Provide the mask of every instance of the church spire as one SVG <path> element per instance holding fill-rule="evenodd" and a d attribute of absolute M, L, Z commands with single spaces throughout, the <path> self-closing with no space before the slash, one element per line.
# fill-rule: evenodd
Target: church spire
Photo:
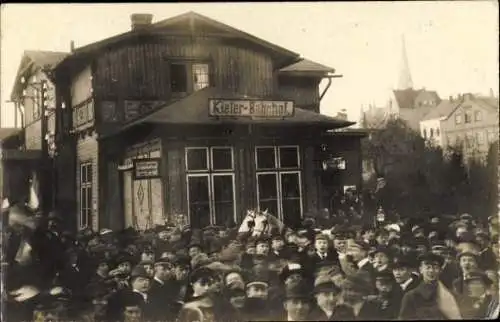
<path fill-rule="evenodd" d="M 402 90 L 406 89 L 413 88 L 413 84 L 412 80 L 407 56 L 405 43 L 405 39 L 404 35 L 401 36 L 402 40 L 402 63 L 400 71 L 398 87 L 398 89 Z"/>

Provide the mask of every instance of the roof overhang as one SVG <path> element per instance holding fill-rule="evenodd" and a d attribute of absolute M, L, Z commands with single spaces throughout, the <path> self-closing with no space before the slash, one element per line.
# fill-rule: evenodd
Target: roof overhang
<path fill-rule="evenodd" d="M 0 160 L 4 161 L 13 160 L 17 161 L 24 160 L 38 160 L 42 158 L 42 154 L 41 150 L 26 150 L 8 149 L 4 149 L 0 148 Z"/>
<path fill-rule="evenodd" d="M 112 133 L 103 133 L 102 137 L 107 137 L 121 132 L 125 130 L 141 124 L 172 125 L 237 125 L 274 126 L 275 127 L 291 127 L 312 126 L 322 130 L 335 129 L 346 127 L 356 123 L 347 121 L 295 107 L 293 116 L 282 118 L 256 119 L 245 117 L 232 118 L 214 117 L 209 115 L 209 99 L 232 99 L 245 100 L 252 99 L 273 100 L 273 98 L 250 98 L 240 94 L 236 94 L 229 91 L 212 87 L 203 89 L 173 103 L 169 104 L 147 116 L 123 126 Z"/>

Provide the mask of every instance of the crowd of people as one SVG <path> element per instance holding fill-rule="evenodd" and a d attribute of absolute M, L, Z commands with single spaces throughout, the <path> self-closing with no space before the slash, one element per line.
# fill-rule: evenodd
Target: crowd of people
<path fill-rule="evenodd" d="M 121 231 L 82 229 L 76 236 L 62 230 L 63 218 L 54 213 L 36 216 L 27 206 L 16 204 L 4 210 L 8 225 L 4 231 L 2 269 L 5 285 L 4 312 L 6 321 L 177 321 L 181 322 L 208 321 L 314 321 L 457 319 L 498 318 L 498 265 L 500 261 L 498 249 L 497 218 L 493 217 L 483 223 L 467 213 L 450 218 L 435 216 L 421 222 L 401 221 L 356 225 L 343 222 L 327 226 L 320 220 L 306 218 L 298 229 L 273 229 L 256 233 L 249 221 L 243 222 L 247 229 L 210 226 L 202 228 L 163 225 L 141 232 L 129 227 Z"/>

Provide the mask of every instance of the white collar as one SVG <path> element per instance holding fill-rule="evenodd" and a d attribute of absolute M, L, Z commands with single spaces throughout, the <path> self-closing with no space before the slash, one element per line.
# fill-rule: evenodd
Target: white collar
<path fill-rule="evenodd" d="M 162 285 L 164 285 L 164 282 L 155 276 L 154 275 L 154 280 L 161 284 Z"/>
<path fill-rule="evenodd" d="M 369 262 L 369 258 L 364 258 L 357 263 L 358 268 L 361 268 L 362 267 Z"/>
<path fill-rule="evenodd" d="M 408 286 L 413 280 L 413 279 L 411 276 L 409 279 L 402 283 L 400 285 L 403 290 L 407 290 L 406 289 Z"/>

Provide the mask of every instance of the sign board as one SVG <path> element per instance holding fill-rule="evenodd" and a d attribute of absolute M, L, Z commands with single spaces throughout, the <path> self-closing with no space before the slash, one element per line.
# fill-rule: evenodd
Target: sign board
<path fill-rule="evenodd" d="M 275 118 L 292 117 L 294 114 L 294 105 L 293 101 L 275 101 L 253 100 L 241 100 L 219 99 L 209 99 L 209 115 L 216 117 L 238 117 Z"/>
<path fill-rule="evenodd" d="M 146 158 L 142 159 L 137 159 L 133 160 L 134 169 L 133 172 L 133 176 L 134 180 L 141 180 L 155 178 L 160 178 L 161 176 L 160 170 L 161 166 L 161 158 Z"/>
<path fill-rule="evenodd" d="M 328 159 L 323 161 L 322 164 L 323 170 L 333 169 L 340 170 L 345 170 L 346 168 L 346 161 L 344 158 L 340 157 L 332 157 Z"/>

